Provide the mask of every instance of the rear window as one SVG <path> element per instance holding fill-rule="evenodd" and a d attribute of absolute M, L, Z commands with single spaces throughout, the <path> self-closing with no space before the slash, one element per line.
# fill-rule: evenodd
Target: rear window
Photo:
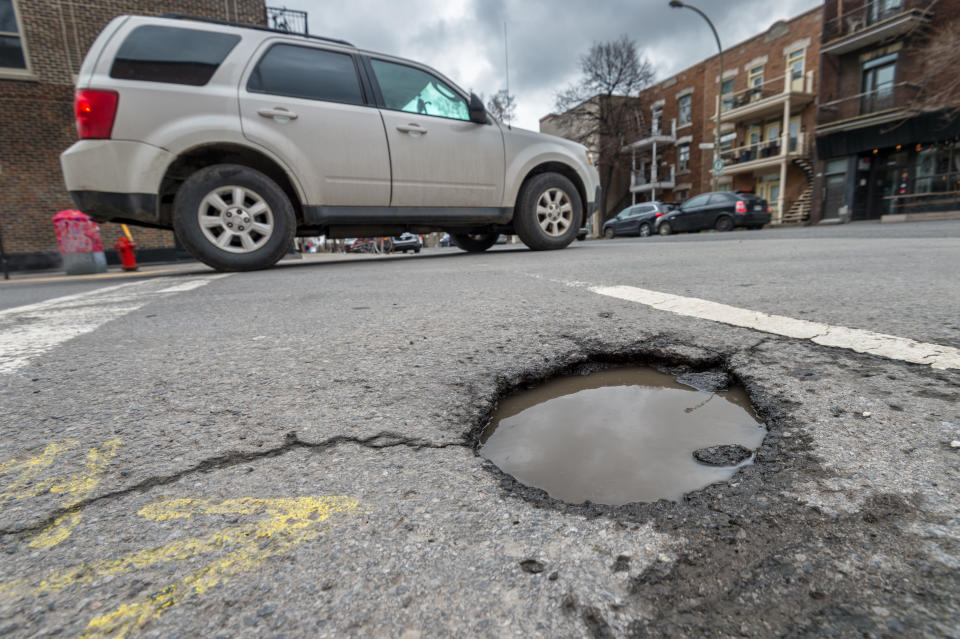
<path fill-rule="evenodd" d="M 136 28 L 129 34 L 120 47 L 109 75 L 113 78 L 201 86 L 208 82 L 226 57 L 241 39 L 239 35 L 152 25 L 145 25 Z"/>
<path fill-rule="evenodd" d="M 351 55 L 322 49 L 282 44 L 278 44 L 271 47 L 259 62 L 248 80 L 247 90 L 252 92 L 361 105 L 364 101 L 356 66 Z"/>

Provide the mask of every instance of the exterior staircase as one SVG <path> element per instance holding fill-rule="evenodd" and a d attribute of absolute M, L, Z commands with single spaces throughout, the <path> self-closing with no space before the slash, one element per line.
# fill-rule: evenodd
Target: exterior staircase
<path fill-rule="evenodd" d="M 792 159 L 793 164 L 799 168 L 806 176 L 807 184 L 800 196 L 783 215 L 781 221 L 782 224 L 801 224 L 805 222 L 809 219 L 811 208 L 813 189 L 813 166 L 809 159 L 805 157 Z"/>

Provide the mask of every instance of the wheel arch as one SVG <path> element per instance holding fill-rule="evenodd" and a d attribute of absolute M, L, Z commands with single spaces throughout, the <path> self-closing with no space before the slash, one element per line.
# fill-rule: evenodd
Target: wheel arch
<path fill-rule="evenodd" d="M 520 203 L 521 198 L 528 182 L 540 174 L 552 172 L 560 174 L 569 179 L 574 184 L 581 202 L 582 213 L 585 219 L 587 215 L 588 202 L 586 190 L 582 179 L 575 169 L 569 165 L 562 162 L 552 161 L 548 161 L 537 165 L 526 174 L 518 190 L 513 204 L 515 213 Z"/>
<path fill-rule="evenodd" d="M 289 173 L 278 161 L 259 150 L 238 144 L 226 143 L 199 145 L 183 152 L 167 167 L 161 182 L 159 196 L 159 212 L 161 224 L 172 225 L 174 199 L 180 187 L 189 176 L 198 170 L 216 164 L 237 164 L 260 171 L 279 185 L 291 202 L 298 222 L 303 220 L 303 199 L 296 183 Z"/>

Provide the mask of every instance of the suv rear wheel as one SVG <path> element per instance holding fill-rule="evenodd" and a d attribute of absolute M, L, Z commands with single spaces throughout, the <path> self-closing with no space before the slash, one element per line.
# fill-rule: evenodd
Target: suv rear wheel
<path fill-rule="evenodd" d="M 194 257 L 217 270 L 228 271 L 246 271 L 270 267 L 282 257 L 293 242 L 296 228 L 296 221 L 292 205 L 283 190 L 271 179 L 257 170 L 240 165 L 218 164 L 199 170 L 187 179 L 177 193 L 174 203 L 173 222 L 177 237 Z"/>
<path fill-rule="evenodd" d="M 547 250 L 564 248 L 571 243 L 576 236 L 581 225 L 583 213 L 583 206 L 578 193 L 572 182 L 563 175 L 548 172 L 536 176 L 526 183 L 520 195 L 517 209 L 514 215 L 513 226 L 520 239 L 532 250 Z"/>
<path fill-rule="evenodd" d="M 471 234 L 458 234 L 450 233 L 451 242 L 462 250 L 470 252 L 481 252 L 485 251 L 494 245 L 499 237 L 499 233 Z"/>

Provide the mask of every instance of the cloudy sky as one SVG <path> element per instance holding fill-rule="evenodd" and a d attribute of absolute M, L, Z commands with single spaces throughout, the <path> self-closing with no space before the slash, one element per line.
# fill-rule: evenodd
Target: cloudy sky
<path fill-rule="evenodd" d="M 417 60 L 436 68 L 462 86 L 487 96 L 504 87 L 504 22 L 507 26 L 511 93 L 517 97 L 517 126 L 537 130 L 539 118 L 553 111 L 556 92 L 579 78 L 579 58 L 594 42 L 611 40 L 626 33 L 655 67 L 660 80 L 716 52 L 716 44 L 705 21 L 690 9 L 670 9 L 667 0 L 356 0 L 341 3 L 321 0 L 271 0 L 267 4 L 308 11 L 310 32 L 348 40 L 360 47 Z M 766 29 L 776 20 L 791 17 L 819 4 L 822 0 L 700 0 L 694 3 L 712 18 L 725 48 Z"/>

